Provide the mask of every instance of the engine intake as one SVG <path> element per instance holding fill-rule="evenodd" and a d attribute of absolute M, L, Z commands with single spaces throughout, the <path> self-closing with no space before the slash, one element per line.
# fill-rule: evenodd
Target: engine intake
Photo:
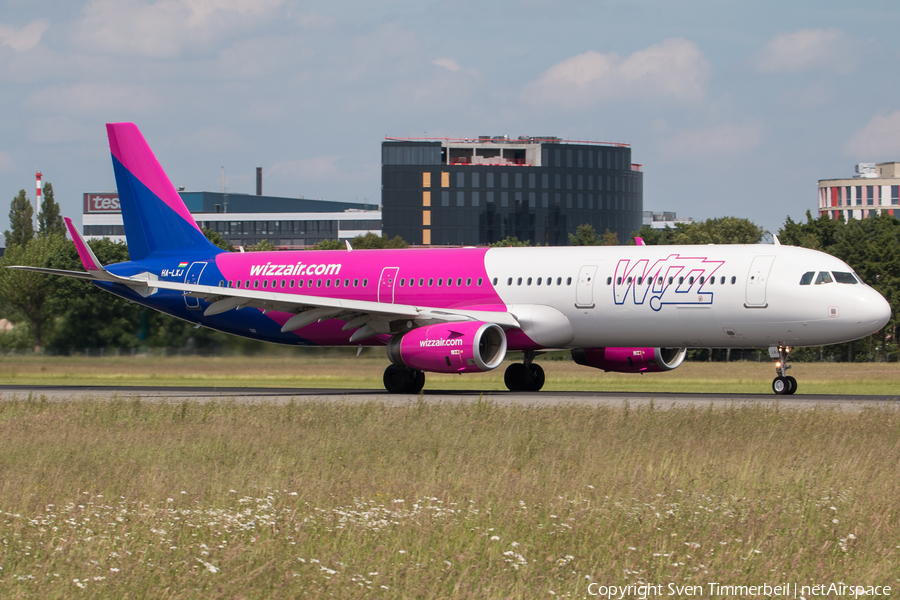
<path fill-rule="evenodd" d="M 616 347 L 606 348 L 595 348 L 573 349 L 571 353 L 573 359 L 577 364 L 602 369 L 609 372 L 636 373 L 670 371 L 680 366 L 686 355 L 686 348 L 634 348 Z"/>
<path fill-rule="evenodd" d="M 450 373 L 475 372 L 491 370 L 500 365 L 505 357 L 507 346 L 506 336 L 502 328 L 493 323 L 481 322 L 455 322 L 430 325 L 415 329 L 405 334 L 392 336 L 387 345 L 388 356 L 392 363 L 424 371 Z"/>

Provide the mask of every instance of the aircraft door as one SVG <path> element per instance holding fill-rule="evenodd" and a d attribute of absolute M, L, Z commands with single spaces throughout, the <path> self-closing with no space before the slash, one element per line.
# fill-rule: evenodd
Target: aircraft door
<path fill-rule="evenodd" d="M 575 306 L 578 308 L 594 308 L 593 295 L 593 287 L 597 269 L 597 265 L 586 265 L 581 267 L 576 286 L 576 299 Z"/>
<path fill-rule="evenodd" d="M 385 267 L 382 271 L 378 286 L 378 302 L 390 303 L 394 303 L 394 290 L 399 269 L 398 267 Z"/>
<path fill-rule="evenodd" d="M 745 307 L 750 308 L 767 308 L 766 293 L 766 287 L 772 265 L 775 259 L 775 256 L 755 256 L 751 265 L 746 284 L 746 298 Z"/>
<path fill-rule="evenodd" d="M 184 281 L 186 284 L 199 285 L 201 275 L 206 266 L 206 262 L 193 262 L 190 266 L 185 276 L 185 280 Z M 187 309 L 195 310 L 200 308 L 199 302 L 199 298 L 189 296 L 185 294 L 184 298 Z"/>

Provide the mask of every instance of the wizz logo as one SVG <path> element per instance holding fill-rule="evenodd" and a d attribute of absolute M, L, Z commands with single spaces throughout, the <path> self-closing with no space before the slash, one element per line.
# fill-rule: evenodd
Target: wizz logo
<path fill-rule="evenodd" d="M 711 305 L 713 301 L 713 292 L 708 288 L 714 285 L 711 281 L 724 262 L 700 257 L 682 257 L 676 253 L 665 258 L 656 260 L 651 264 L 650 259 L 631 260 L 623 259 L 618 262 L 613 285 L 615 304 L 622 305 L 630 299 L 635 305 L 649 304 L 654 311 L 659 311 L 663 305 Z"/>

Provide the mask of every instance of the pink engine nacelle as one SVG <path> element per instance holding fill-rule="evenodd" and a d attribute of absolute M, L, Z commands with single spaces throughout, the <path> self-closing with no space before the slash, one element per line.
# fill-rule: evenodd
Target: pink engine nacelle
<path fill-rule="evenodd" d="M 388 356 L 393 363 L 424 371 L 450 373 L 475 372 L 491 370 L 500 365 L 505 357 L 507 346 L 506 334 L 498 325 L 484 322 L 454 322 L 437 324 L 420 327 L 402 335 L 394 335 L 387 344 Z"/>
<path fill-rule="evenodd" d="M 571 352 L 573 360 L 578 364 L 613 372 L 636 373 L 670 371 L 680 366 L 686 355 L 686 348 L 649 348 L 602 347 L 596 348 L 573 349 Z"/>

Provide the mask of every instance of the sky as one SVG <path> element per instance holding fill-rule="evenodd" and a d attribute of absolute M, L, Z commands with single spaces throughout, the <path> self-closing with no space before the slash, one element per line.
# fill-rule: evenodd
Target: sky
<path fill-rule="evenodd" d="M 877 0 L 860 5 L 829 1 L 714 0 L 568 1 L 545 0 L 325 2 L 283 0 L 0 0 L 0 231 L 8 228 L 6 205 L 23 188 L 34 201 L 34 173 L 39 170 L 52 185 L 63 213 L 80 222 L 83 193 L 116 189 L 104 123 L 130 121 L 138 125 L 175 185 L 196 191 L 221 191 L 223 166 L 228 192 L 255 193 L 255 167 L 262 167 L 266 195 L 380 203 L 380 144 L 386 137 L 558 136 L 567 139 L 630 143 L 633 162 L 644 165 L 644 210 L 669 211 L 698 220 L 726 216 L 746 217 L 775 234 L 788 216 L 799 221 L 816 208 L 817 180 L 852 176 L 856 163 L 900 161 L 900 12 L 896 2 Z"/>

